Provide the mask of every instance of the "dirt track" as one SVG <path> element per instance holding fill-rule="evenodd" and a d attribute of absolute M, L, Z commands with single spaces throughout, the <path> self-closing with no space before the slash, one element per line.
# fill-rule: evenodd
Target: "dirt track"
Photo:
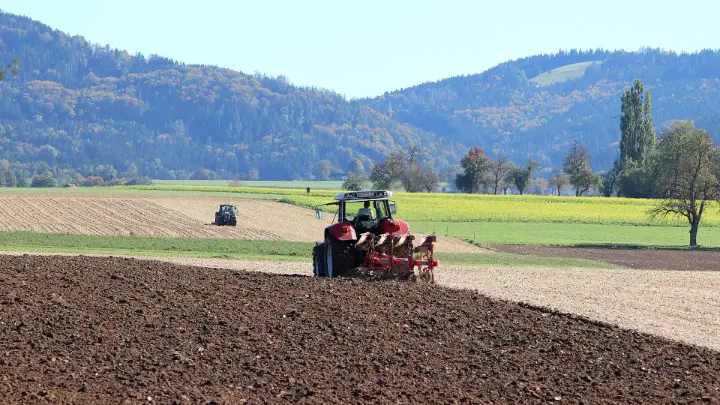
<path fill-rule="evenodd" d="M 720 354 L 614 328 L 489 300 L 471 292 L 403 283 L 377 283 L 348 280 L 327 281 L 310 278 L 203 269 L 125 259 L 75 257 L 3 256 L 0 271 L 0 393 L 4 404 L 48 402 L 53 403 L 142 404 L 155 403 L 314 403 L 454 403 L 580 402 L 650 403 L 720 401 Z"/>
<path fill-rule="evenodd" d="M 656 249 L 642 249 L 574 248 L 562 247 L 511 245 L 496 245 L 491 248 L 502 252 L 547 257 L 559 257 L 595 260 L 611 263 L 630 268 L 683 270 L 720 270 L 720 252 L 712 251 L 670 250 Z"/>
<path fill-rule="evenodd" d="M 157 196 L 147 195 L 127 196 L 65 195 L 51 194 L 40 196 L 34 195 L 1 193 L 0 198 L 0 231 L 64 232 L 81 234 L 235 238 L 240 239 L 283 240 L 311 242 L 322 239 L 324 227 L 331 223 L 331 218 L 316 220 L 314 211 L 288 204 L 262 200 L 219 197 Z M 238 227 L 220 227 L 209 225 L 214 219 L 214 213 L 222 202 L 236 204 L 239 208 Z M 465 252 L 486 253 L 486 250 L 456 239 L 442 237 L 437 244 L 437 250 L 443 252 Z"/>

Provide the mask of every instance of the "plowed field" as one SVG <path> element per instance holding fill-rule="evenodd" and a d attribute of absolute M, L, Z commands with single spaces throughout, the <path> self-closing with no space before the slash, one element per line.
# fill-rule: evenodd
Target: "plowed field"
<path fill-rule="evenodd" d="M 25 256 L 3 256 L 0 274 L 0 395 L 4 404 L 29 403 L 160 404 L 183 403 L 548 403 L 679 403 L 720 401 L 720 353 L 557 314 L 549 313 L 489 299 L 472 292 L 406 283 L 329 280 L 181 266 L 164 263 L 112 258 Z"/>
<path fill-rule="evenodd" d="M 172 196 L 106 196 L 84 195 L 65 196 L 51 193 L 46 195 L 4 194 L 0 195 L 0 230 L 13 231 L 61 232 L 102 235 L 131 235 L 185 237 L 206 237 L 271 240 L 312 241 L 322 239 L 324 227 L 331 223 L 332 217 L 317 221 L 314 211 L 288 204 L 254 199 Z M 214 213 L 222 202 L 235 204 L 239 210 L 237 227 L 221 227 L 210 225 L 214 219 Z M 486 250 L 455 239 L 442 237 L 436 250 L 446 252 L 486 252 Z"/>

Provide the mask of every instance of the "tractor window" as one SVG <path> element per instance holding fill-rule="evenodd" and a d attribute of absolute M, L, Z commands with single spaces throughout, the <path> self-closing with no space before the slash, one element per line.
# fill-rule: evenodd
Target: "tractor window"
<path fill-rule="evenodd" d="M 390 214 L 387 203 L 386 201 L 376 201 L 375 203 L 377 207 L 376 208 L 377 215 L 376 218 L 385 218 L 390 216 Z"/>
<path fill-rule="evenodd" d="M 345 221 L 355 221 L 355 219 L 361 211 L 359 210 L 364 210 L 364 202 L 346 202 L 345 207 Z M 372 217 L 371 219 L 376 219 L 378 218 L 376 210 L 372 201 L 369 206 L 370 213 Z"/>

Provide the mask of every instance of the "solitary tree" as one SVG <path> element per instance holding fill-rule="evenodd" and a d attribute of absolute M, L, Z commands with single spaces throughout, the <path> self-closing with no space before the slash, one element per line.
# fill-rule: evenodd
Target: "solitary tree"
<path fill-rule="evenodd" d="M 457 175 L 455 181 L 457 189 L 463 192 L 470 193 L 474 193 L 478 191 L 481 186 L 487 186 L 487 180 L 486 173 L 490 167 L 490 159 L 484 153 L 483 148 L 473 147 L 468 152 L 466 156 L 462 158 L 460 164 L 464 172 Z"/>
<path fill-rule="evenodd" d="M 367 182 L 367 178 L 362 174 L 357 173 L 353 172 L 350 172 L 345 180 L 342 185 L 343 189 L 351 191 L 359 191 L 364 189 Z"/>
<path fill-rule="evenodd" d="M 513 182 L 515 186 L 518 190 L 521 196 L 532 180 L 535 171 L 541 164 L 529 157 L 526 168 L 517 168 L 513 170 L 512 175 Z"/>
<path fill-rule="evenodd" d="M 564 160 L 563 170 L 568 176 L 569 183 L 573 185 L 576 191 L 576 196 L 581 196 L 593 186 L 599 185 L 600 181 L 599 177 L 592 172 L 589 161 L 589 150 L 584 146 L 575 140 Z"/>
<path fill-rule="evenodd" d="M 692 121 L 671 122 L 670 129 L 661 135 L 658 146 L 658 157 L 654 162 L 658 189 L 663 199 L 661 203 L 650 212 L 652 218 L 678 215 L 686 218 L 690 225 L 690 246 L 697 246 L 697 235 L 702 216 L 710 201 L 720 201 L 720 170 L 718 150 L 714 146 L 711 136 L 705 131 L 696 129 Z"/>
<path fill-rule="evenodd" d="M 493 193 L 497 195 L 501 184 L 508 174 L 512 168 L 507 156 L 499 155 L 495 161 L 490 161 L 489 174 L 490 183 L 493 188 Z"/>
<path fill-rule="evenodd" d="M 553 175 L 550 180 L 550 186 L 557 190 L 557 195 L 560 196 L 561 194 L 562 187 L 569 184 L 567 177 L 564 172 L 560 169 L 556 168 L 553 172 Z"/>

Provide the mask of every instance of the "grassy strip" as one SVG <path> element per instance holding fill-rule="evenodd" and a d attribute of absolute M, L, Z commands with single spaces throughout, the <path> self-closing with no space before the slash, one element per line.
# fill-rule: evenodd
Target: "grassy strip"
<path fill-rule="evenodd" d="M 284 256 L 304 258 L 309 258 L 313 244 L 304 242 L 240 240 L 230 239 L 200 238 L 149 237 L 141 236 L 106 236 L 59 233 L 11 232 L 0 232 L 0 245 L 9 250 L 16 247 L 30 248 L 39 247 L 46 248 L 92 250 L 110 252 L 161 252 L 175 255 L 175 254 L 243 256 Z"/>
<path fill-rule="evenodd" d="M 506 223 L 494 222 L 457 223 L 451 222 L 426 222 L 418 221 L 410 223 L 412 232 L 436 233 L 439 237 L 450 236 L 465 239 L 479 245 L 505 244 L 559 246 L 612 247 L 628 247 L 632 246 L 649 248 L 658 247 L 679 249 L 688 247 L 689 241 L 688 228 L 665 226 L 656 226 L 655 227 L 618 225 L 538 223 L 522 222 L 510 222 Z M 720 229 L 701 226 L 698 235 L 698 241 L 705 249 L 720 248 Z"/>
<path fill-rule="evenodd" d="M 108 236 L 22 232 L 0 232 L 0 251 L 63 253 L 169 257 L 186 257 L 240 259 L 311 261 L 313 242 L 301 242 L 192 238 L 146 237 L 136 236 Z M 443 264 L 452 265 L 535 267 L 579 267 L 608 268 L 617 267 L 605 263 L 576 259 L 552 258 L 508 254 L 464 253 L 437 253 L 436 256 Z"/>

